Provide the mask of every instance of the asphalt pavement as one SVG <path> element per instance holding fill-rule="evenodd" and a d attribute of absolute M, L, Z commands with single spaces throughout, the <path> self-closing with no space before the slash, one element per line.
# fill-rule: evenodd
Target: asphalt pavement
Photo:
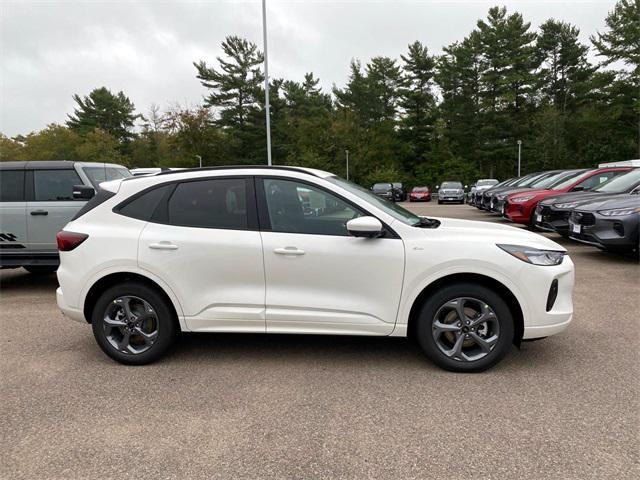
<path fill-rule="evenodd" d="M 631 479 L 640 476 L 640 406 L 639 359 L 640 266 L 633 259 L 607 254 L 588 246 L 562 240 L 576 265 L 575 314 L 571 328 L 559 335 L 523 345 L 490 371 L 475 375 L 446 373 L 430 363 L 413 342 L 400 338 L 219 334 L 186 335 L 170 355 L 158 363 L 142 367 L 127 367 L 114 363 L 97 348 L 89 327 L 63 318 L 55 305 L 56 276 L 34 277 L 22 270 L 0 271 L 0 479 L 134 479 L 340 478 L 423 479 L 427 478 L 538 479 Z M 408 206 L 422 214 L 505 222 L 468 206 L 438 206 L 434 203 Z"/>

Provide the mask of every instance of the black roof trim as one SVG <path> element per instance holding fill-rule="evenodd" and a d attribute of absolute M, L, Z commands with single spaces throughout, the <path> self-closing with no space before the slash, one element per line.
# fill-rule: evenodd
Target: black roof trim
<path fill-rule="evenodd" d="M 69 161 L 53 160 L 51 161 L 14 161 L 0 162 L 0 169 L 10 169 L 14 170 L 29 169 L 69 169 L 74 167 L 75 161 Z"/>
<path fill-rule="evenodd" d="M 187 173 L 203 171 L 212 171 L 236 169 L 270 169 L 277 170 L 294 171 L 308 174 L 314 176 L 318 176 L 303 168 L 292 166 L 285 166 L 277 165 L 279 166 L 256 165 L 230 165 L 226 166 L 216 166 L 197 168 L 189 168 L 181 170 L 174 170 L 162 171 L 153 176 L 159 176 L 171 174 Z M 129 177 L 126 180 L 137 177 Z"/>

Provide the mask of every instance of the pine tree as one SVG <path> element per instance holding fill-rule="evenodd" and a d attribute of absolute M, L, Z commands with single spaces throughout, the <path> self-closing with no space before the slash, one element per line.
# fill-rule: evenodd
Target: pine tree
<path fill-rule="evenodd" d="M 98 128 L 108 133 L 124 144 L 133 137 L 132 129 L 136 120 L 142 116 L 135 114 L 135 107 L 128 97 L 121 91 L 114 95 L 108 88 L 103 87 L 95 89 L 83 98 L 76 94 L 72 97 L 78 105 L 73 115 L 68 115 L 69 119 L 66 123 L 68 127 L 82 135 L 86 135 Z"/>

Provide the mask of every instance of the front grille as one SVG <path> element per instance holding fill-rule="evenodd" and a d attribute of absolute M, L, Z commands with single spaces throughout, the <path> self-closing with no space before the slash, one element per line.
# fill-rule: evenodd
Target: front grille
<path fill-rule="evenodd" d="M 547 215 L 551 213 L 551 207 L 549 206 L 544 205 L 540 205 L 537 207 L 538 213 L 539 213 L 543 215 Z"/>
<path fill-rule="evenodd" d="M 591 213 L 587 212 L 573 211 L 571 215 L 571 219 L 574 223 L 582 225 L 590 226 L 595 224 L 595 216 Z"/>

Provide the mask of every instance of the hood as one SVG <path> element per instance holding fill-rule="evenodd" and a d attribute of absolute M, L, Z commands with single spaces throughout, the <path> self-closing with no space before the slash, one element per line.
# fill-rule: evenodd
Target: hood
<path fill-rule="evenodd" d="M 442 232 L 449 236 L 453 235 L 455 238 L 462 236 L 496 244 L 505 244 L 522 245 L 542 249 L 561 251 L 567 251 L 564 247 L 544 236 L 529 231 L 523 228 L 509 226 L 496 223 L 447 218 L 435 218 L 441 222 L 440 226 L 435 231 Z M 434 230 L 424 230 L 431 235 Z"/>
<path fill-rule="evenodd" d="M 594 192 L 583 192 L 574 192 L 564 193 L 547 198 L 540 203 L 543 205 L 548 205 L 561 203 L 576 202 L 583 202 L 598 198 L 604 195 L 608 196 L 610 195 L 602 193 Z"/>
<path fill-rule="evenodd" d="M 541 189 L 525 189 L 521 191 L 508 192 L 508 196 L 510 196 L 520 194 L 520 193 L 530 195 L 547 197 L 553 195 L 554 191 L 553 190 Z M 563 193 L 561 192 L 556 192 L 559 193 Z"/>
<path fill-rule="evenodd" d="M 618 194 L 614 195 L 607 195 L 606 198 L 594 200 L 581 205 L 575 210 L 586 211 L 593 211 L 634 207 L 640 208 L 640 195 L 634 194 L 635 195 L 627 194 Z"/>

